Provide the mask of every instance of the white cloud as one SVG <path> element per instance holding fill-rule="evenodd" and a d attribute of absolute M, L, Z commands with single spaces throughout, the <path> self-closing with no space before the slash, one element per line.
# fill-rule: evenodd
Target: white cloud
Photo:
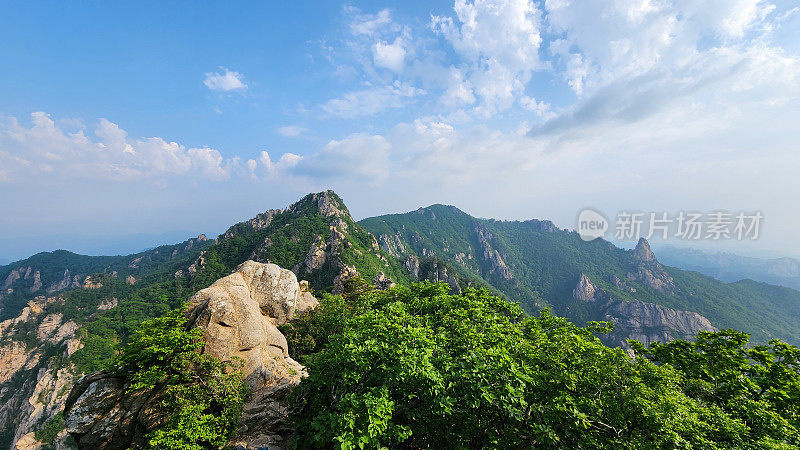
<path fill-rule="evenodd" d="M 229 179 L 232 175 L 259 172 L 274 174 L 277 170 L 292 167 L 299 162 L 300 156 L 285 152 L 276 164 L 262 157 L 254 168 L 249 160 L 245 165 L 238 156 L 225 158 L 217 149 L 205 147 L 189 147 L 157 137 L 132 139 L 117 124 L 100 118 L 94 131 L 94 138 L 86 135 L 83 130 L 70 133 L 59 127 L 50 116 L 42 112 L 36 112 L 31 115 L 31 127 L 24 126 L 15 118 L 8 118 L 0 124 L 0 183 L 31 183 L 41 179 L 74 181 L 79 180 L 106 180 L 114 182 L 125 182 L 150 179 L 183 177 L 192 179 L 219 181 Z"/>
<path fill-rule="evenodd" d="M 283 126 L 277 129 L 278 133 L 286 137 L 294 137 L 299 136 L 309 131 L 307 128 L 301 126 L 293 125 Z"/>
<path fill-rule="evenodd" d="M 274 178 L 285 173 L 285 171 L 298 165 L 303 159 L 303 157 L 292 153 L 286 153 L 282 154 L 278 161 L 273 161 L 267 151 L 261 151 L 257 159 L 251 159 L 246 162 L 247 166 L 253 178 Z"/>
<path fill-rule="evenodd" d="M 212 90 L 225 92 L 234 91 L 245 91 L 249 86 L 245 83 L 243 75 L 238 72 L 222 67 L 223 73 L 215 72 L 206 73 L 204 82 L 205 86 Z"/>
<path fill-rule="evenodd" d="M 320 109 L 328 115 L 345 118 L 353 118 L 363 116 L 372 116 L 387 109 L 404 107 L 411 98 L 425 93 L 424 91 L 413 86 L 396 81 L 390 85 L 369 88 L 357 91 L 348 92 L 338 98 L 332 99 L 321 105 Z"/>
<path fill-rule="evenodd" d="M 373 15 L 369 14 L 361 14 L 359 10 L 354 8 L 350 8 L 351 11 L 356 13 L 350 25 L 351 33 L 355 35 L 372 35 L 382 28 L 388 27 L 392 25 L 391 13 L 389 9 L 384 9 Z"/>
<path fill-rule="evenodd" d="M 432 16 L 431 27 L 433 31 L 444 37 L 461 59 L 460 66 L 474 88 L 474 92 L 481 101 L 479 111 L 485 116 L 510 108 L 518 97 L 522 95 L 533 71 L 544 68 L 539 56 L 539 49 L 542 42 L 541 31 L 542 26 L 541 12 L 531 0 L 456 0 L 454 7 L 456 18 L 439 16 Z M 452 89 L 445 95 L 452 99 Z"/>
<path fill-rule="evenodd" d="M 386 68 L 398 73 L 402 71 L 405 63 L 406 51 L 400 37 L 397 37 L 393 43 L 385 43 L 381 41 L 375 43 L 373 47 L 373 55 L 375 66 Z"/>

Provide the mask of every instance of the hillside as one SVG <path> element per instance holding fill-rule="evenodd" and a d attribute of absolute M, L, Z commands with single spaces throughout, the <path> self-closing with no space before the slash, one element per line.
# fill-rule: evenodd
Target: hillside
<path fill-rule="evenodd" d="M 698 273 L 685 271 L 661 265 L 644 240 L 633 252 L 621 249 L 601 239 L 585 243 L 576 233 L 558 229 L 549 220 L 503 221 L 477 219 L 451 206 L 433 205 L 409 213 L 388 215 L 365 219 L 358 222 L 376 236 L 383 249 L 402 261 L 415 257 L 434 256 L 447 262 L 462 272 L 486 281 L 510 299 L 519 302 L 526 312 L 533 313 L 546 306 L 577 323 L 617 318 L 617 326 L 625 326 L 620 308 L 630 308 L 630 304 L 618 303 L 636 301 L 665 308 L 656 310 L 641 304 L 641 312 L 650 309 L 658 317 L 686 311 L 700 314 L 716 328 L 734 328 L 750 332 L 756 341 L 764 342 L 771 338 L 781 338 L 794 343 L 800 342 L 800 292 L 759 283 L 745 282 L 728 284 Z M 686 314 L 656 323 L 644 316 L 639 328 L 666 327 L 668 332 L 683 335 L 686 320 L 696 321 Z M 597 290 L 603 293 L 603 301 L 579 295 L 578 288 L 584 278 L 593 292 Z M 634 336 L 640 333 L 656 337 L 664 333 L 640 329 L 628 331 Z"/>
<path fill-rule="evenodd" d="M 188 257 L 196 257 L 203 249 L 211 244 L 203 234 L 196 238 L 172 245 L 166 245 L 134 254 L 122 256 L 92 256 L 82 255 L 63 250 L 39 253 L 26 259 L 14 262 L 0 268 L 0 321 L 17 316 L 28 301 L 43 295 L 47 296 L 69 289 L 85 287 L 88 275 L 102 273 L 121 278 L 132 284 L 141 279 L 167 268 L 177 260 Z"/>

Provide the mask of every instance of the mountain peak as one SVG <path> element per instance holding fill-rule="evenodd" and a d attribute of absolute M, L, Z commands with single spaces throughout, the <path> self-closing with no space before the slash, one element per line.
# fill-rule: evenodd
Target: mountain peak
<path fill-rule="evenodd" d="M 655 261 L 656 259 L 654 254 L 650 246 L 648 241 L 644 238 L 640 238 L 633 252 L 634 256 L 639 259 L 645 261 Z"/>

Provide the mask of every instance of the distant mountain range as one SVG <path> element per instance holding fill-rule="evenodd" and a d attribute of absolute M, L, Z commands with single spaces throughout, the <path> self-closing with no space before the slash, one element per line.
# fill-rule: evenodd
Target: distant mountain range
<path fill-rule="evenodd" d="M 34 253 L 63 249 L 67 249 L 76 253 L 90 255 L 124 255 L 137 253 L 163 245 L 167 245 L 182 241 L 201 233 L 184 230 L 175 230 L 162 233 L 142 233 L 102 235 L 96 236 L 65 233 L 41 236 L 19 237 L 0 237 L 0 265 L 6 265 L 16 260 L 24 258 Z"/>
<path fill-rule="evenodd" d="M 747 279 L 789 287 L 795 289 L 800 289 L 800 260 L 788 257 L 768 259 L 751 257 L 721 252 L 712 252 L 689 248 L 670 246 L 665 246 L 658 249 L 659 260 L 666 264 L 686 270 L 696 271 L 727 282 L 732 282 Z"/>

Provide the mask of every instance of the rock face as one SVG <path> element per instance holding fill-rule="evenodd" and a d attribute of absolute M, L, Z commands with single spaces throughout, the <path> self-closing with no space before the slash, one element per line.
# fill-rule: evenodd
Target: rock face
<path fill-rule="evenodd" d="M 382 272 L 380 272 L 373 278 L 372 283 L 377 289 L 384 290 L 388 289 L 397 285 L 393 281 Z"/>
<path fill-rule="evenodd" d="M 644 238 L 640 238 L 637 245 L 633 251 L 633 255 L 637 258 L 643 261 L 656 261 L 655 255 L 652 251 L 648 241 Z"/>
<path fill-rule="evenodd" d="M 69 388 L 73 381 L 73 366 L 65 359 L 83 346 L 75 336 L 78 326 L 75 322 L 65 319 L 61 313 L 47 313 L 48 305 L 64 301 L 58 297 L 38 297 L 22 309 L 18 317 L 0 322 L 0 428 L 11 435 L 12 449 L 38 449 L 44 444 L 36 440 L 35 433 L 50 418 L 62 410 Z M 27 344 L 15 339 L 18 328 L 30 330 Z M 56 449 L 64 448 L 66 434 L 62 432 L 53 443 Z M 35 345 L 30 341 L 31 333 L 35 338 Z"/>
<path fill-rule="evenodd" d="M 203 352 L 225 360 L 240 359 L 243 363 L 242 369 L 251 394 L 245 405 L 241 424 L 232 443 L 247 448 L 284 448 L 292 434 L 291 424 L 286 423 L 286 396 L 305 374 L 305 368 L 288 356 L 287 341 L 277 328 L 299 314 L 319 305 L 308 290 L 307 283 L 301 286 L 293 272 L 274 265 L 247 261 L 239 266 L 234 273 L 218 280 L 207 288 L 199 291 L 188 302 L 186 314 L 190 324 L 203 330 L 205 342 Z M 124 396 L 125 381 L 102 371 L 84 378 L 72 389 L 65 407 L 67 430 L 83 448 L 115 449 L 140 448 L 142 436 L 159 425 L 165 416 L 157 407 L 158 393 L 153 391 Z"/>
<path fill-rule="evenodd" d="M 585 274 L 581 274 L 578 283 L 576 287 L 573 291 L 574 298 L 584 301 L 595 301 L 595 296 L 596 288 Z"/>
<path fill-rule="evenodd" d="M 631 301 L 623 301 L 615 299 L 607 292 L 595 285 L 585 274 L 581 274 L 573 292 L 573 297 L 578 300 L 591 303 L 592 320 L 612 321 L 614 325 L 614 332 L 600 338 L 608 345 L 619 346 L 629 351 L 631 350 L 625 339 L 635 339 L 647 345 L 654 341 L 666 342 L 678 339 L 693 340 L 698 331 L 718 331 L 707 318 L 695 312 L 674 310 L 661 305 L 637 300 Z M 616 277 L 612 277 L 612 283 L 621 281 Z"/>
<path fill-rule="evenodd" d="M 499 252 L 493 248 L 491 242 L 494 238 L 491 232 L 484 226 L 480 225 L 475 225 L 475 232 L 479 243 L 483 252 L 483 258 L 489 268 L 489 273 L 494 273 L 506 280 L 510 280 L 513 278 L 513 274 L 510 268 L 505 263 Z"/>

